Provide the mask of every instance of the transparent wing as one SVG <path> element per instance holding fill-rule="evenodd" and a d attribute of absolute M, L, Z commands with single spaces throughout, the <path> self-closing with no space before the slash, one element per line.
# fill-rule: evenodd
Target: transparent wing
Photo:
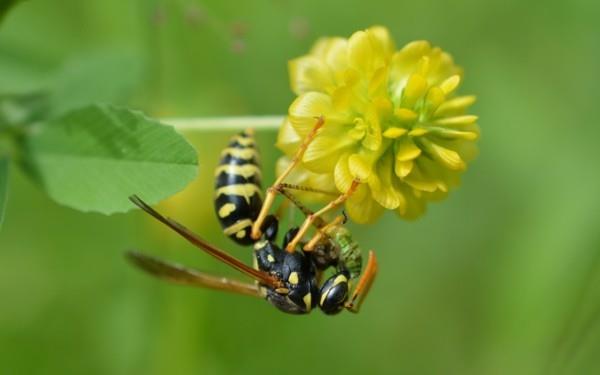
<path fill-rule="evenodd" d="M 282 282 L 275 277 L 265 272 L 253 268 L 212 245 L 179 223 L 172 219 L 165 217 L 152 208 L 137 196 L 134 195 L 129 198 L 133 203 L 158 220 L 172 229 L 191 243 L 214 257 L 263 284 L 274 288 L 278 288 L 282 286 Z"/>
<path fill-rule="evenodd" d="M 126 253 L 127 259 L 133 264 L 144 271 L 156 277 L 167 280 L 174 283 L 213 289 L 257 297 L 262 297 L 258 285 L 254 284 L 246 283 L 222 277 L 212 275 L 174 263 L 167 262 L 157 258 L 134 251 L 130 251 Z"/>

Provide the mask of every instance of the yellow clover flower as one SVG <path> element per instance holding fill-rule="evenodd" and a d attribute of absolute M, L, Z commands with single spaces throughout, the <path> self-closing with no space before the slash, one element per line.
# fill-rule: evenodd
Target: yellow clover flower
<path fill-rule="evenodd" d="M 462 71 L 453 61 L 449 54 L 425 41 L 413 41 L 397 51 L 387 29 L 380 26 L 354 33 L 349 39 L 336 37 L 319 39 L 309 54 L 289 62 L 291 87 L 298 96 L 289 108 L 289 113 L 279 133 L 277 145 L 288 156 L 293 155 L 301 141 L 314 126 L 316 116 L 324 115 L 325 124 L 307 149 L 299 166 L 308 184 L 333 178 L 335 186 L 339 192 L 346 192 L 355 178 L 362 183 L 346 203 L 346 212 L 355 222 L 366 223 L 376 220 L 385 209 L 394 210 L 403 218 L 415 218 L 423 212 L 427 201 L 443 198 L 451 187 L 458 185 L 460 175 L 476 154 L 475 142 L 480 135 L 475 116 L 466 114 L 466 110 L 475 100 L 475 96 L 456 96 L 454 92 L 461 81 Z M 310 179 L 305 173 L 316 175 Z"/>

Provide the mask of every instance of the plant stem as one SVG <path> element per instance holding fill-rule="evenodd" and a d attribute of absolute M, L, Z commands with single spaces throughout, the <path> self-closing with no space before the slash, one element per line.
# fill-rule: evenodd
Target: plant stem
<path fill-rule="evenodd" d="M 196 130 L 208 131 L 231 130 L 243 130 L 247 128 L 252 128 L 256 130 L 277 130 L 283 122 L 284 116 L 246 116 L 244 117 L 217 117 L 195 118 L 170 118 L 160 119 L 163 123 L 174 126 L 177 130 L 184 131 Z"/>

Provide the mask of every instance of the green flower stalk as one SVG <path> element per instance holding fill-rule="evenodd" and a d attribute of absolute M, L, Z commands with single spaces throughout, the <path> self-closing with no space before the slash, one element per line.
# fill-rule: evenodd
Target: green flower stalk
<path fill-rule="evenodd" d="M 476 116 L 466 113 L 475 100 L 475 96 L 457 96 L 456 91 L 462 79 L 462 69 L 456 65 L 449 54 L 425 41 L 414 41 L 397 51 L 386 27 L 377 26 L 353 34 L 349 39 L 336 37 L 319 39 L 309 54 L 289 62 L 291 87 L 297 95 L 279 132 L 277 145 L 286 155 L 278 164 L 284 166 L 314 125 L 316 116 L 324 116 L 325 124 L 308 147 L 299 166 L 291 178 L 297 183 L 321 189 L 326 186 L 339 193 L 346 192 L 354 180 L 361 182 L 358 189 L 344 204 L 349 216 L 358 223 L 374 222 L 386 210 L 393 210 L 403 218 L 410 219 L 420 216 L 424 211 L 427 202 L 444 198 L 451 189 L 459 184 L 460 176 L 477 153 L 476 142 L 480 134 Z"/>

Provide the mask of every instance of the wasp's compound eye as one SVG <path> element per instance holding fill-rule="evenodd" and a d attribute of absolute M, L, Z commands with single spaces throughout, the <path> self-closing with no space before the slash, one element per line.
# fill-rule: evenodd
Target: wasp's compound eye
<path fill-rule="evenodd" d="M 320 296 L 319 305 L 322 311 L 327 314 L 335 314 L 341 312 L 348 297 L 348 292 L 349 288 L 348 283 L 348 278 L 345 272 L 341 272 L 335 274 L 328 279 L 323 285 L 320 292 Z"/>

